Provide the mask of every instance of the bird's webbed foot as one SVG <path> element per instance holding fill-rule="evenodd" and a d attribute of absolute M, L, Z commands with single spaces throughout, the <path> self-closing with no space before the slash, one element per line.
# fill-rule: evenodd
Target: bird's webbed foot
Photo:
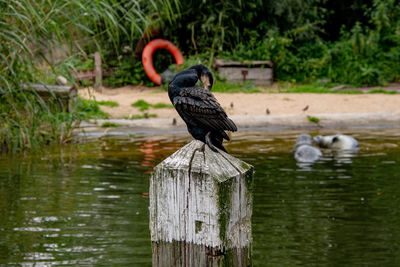
<path fill-rule="evenodd" d="M 211 132 L 208 132 L 205 137 L 205 142 L 209 147 L 211 150 L 218 153 L 218 151 L 214 146 L 211 141 L 211 137 L 210 139 Z"/>

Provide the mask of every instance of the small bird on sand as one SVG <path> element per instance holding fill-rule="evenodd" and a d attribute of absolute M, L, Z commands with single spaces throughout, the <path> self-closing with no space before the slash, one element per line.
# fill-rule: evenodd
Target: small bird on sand
<path fill-rule="evenodd" d="M 185 122 L 189 133 L 196 139 L 201 141 L 207 144 L 212 151 L 218 152 L 217 148 L 226 151 L 222 144 L 223 139 L 230 140 L 225 131 L 237 131 L 237 127 L 233 121 L 229 118 L 214 96 L 210 91 L 213 84 L 213 77 L 211 71 L 205 66 L 200 64 L 191 67 L 177 74 L 170 82 L 168 88 L 168 94 L 171 101 L 178 113 Z M 204 88 L 197 86 L 198 79 L 200 80 Z"/>
<path fill-rule="evenodd" d="M 267 107 L 266 112 L 266 114 L 269 115 L 270 113 L 270 111 Z"/>
<path fill-rule="evenodd" d="M 308 110 L 309 106 L 308 104 L 307 106 L 302 109 L 303 111 L 304 112 Z"/>

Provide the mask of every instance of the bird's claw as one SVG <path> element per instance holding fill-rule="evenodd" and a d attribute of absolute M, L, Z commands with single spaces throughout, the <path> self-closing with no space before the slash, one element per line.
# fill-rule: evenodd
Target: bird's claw
<path fill-rule="evenodd" d="M 210 136 L 211 132 L 208 132 L 205 137 L 205 142 L 209 147 L 211 150 L 217 153 L 218 153 L 218 151 L 214 146 L 211 141 Z"/>
<path fill-rule="evenodd" d="M 204 143 L 200 149 L 200 152 L 204 152 L 205 150 L 205 148 L 206 144 Z"/>

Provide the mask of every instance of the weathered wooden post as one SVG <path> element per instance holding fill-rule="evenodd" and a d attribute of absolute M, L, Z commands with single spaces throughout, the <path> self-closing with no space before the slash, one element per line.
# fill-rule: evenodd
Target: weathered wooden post
<path fill-rule="evenodd" d="M 94 71 L 95 81 L 94 86 L 95 90 L 101 92 L 102 90 L 102 75 L 101 56 L 99 52 L 95 52 L 94 55 Z"/>
<path fill-rule="evenodd" d="M 155 167 L 150 182 L 150 227 L 153 252 L 153 266 L 252 266 L 251 253 L 252 234 L 251 227 L 252 203 L 253 170 L 252 166 L 221 151 L 217 153 L 212 151 L 200 141 L 195 140 L 185 146 Z"/>

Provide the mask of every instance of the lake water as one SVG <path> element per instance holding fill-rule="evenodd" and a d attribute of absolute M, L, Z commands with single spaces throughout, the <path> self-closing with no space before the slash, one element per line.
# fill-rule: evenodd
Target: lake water
<path fill-rule="evenodd" d="M 26 153 L 12 156 L 4 154 L 0 155 L 0 265 L 6 264 L 23 266 L 72 265 L 151 266 L 151 248 L 148 223 L 148 193 L 150 172 L 155 165 L 191 140 L 186 133 L 164 136 L 149 135 L 133 137 L 113 136 L 65 146 L 45 148 L 41 153 Z M 231 154 L 255 166 L 255 185 L 253 219 L 253 266 L 400 266 L 400 129 L 364 129 L 346 133 L 351 134 L 359 140 L 361 148 L 357 154 L 341 156 L 325 150 L 323 160 L 308 166 L 296 164 L 291 151 L 299 131 L 274 132 L 268 131 L 244 131 L 233 136 L 233 141 L 226 146 Z M 324 134 L 337 132 L 326 130 L 318 133 Z"/>

